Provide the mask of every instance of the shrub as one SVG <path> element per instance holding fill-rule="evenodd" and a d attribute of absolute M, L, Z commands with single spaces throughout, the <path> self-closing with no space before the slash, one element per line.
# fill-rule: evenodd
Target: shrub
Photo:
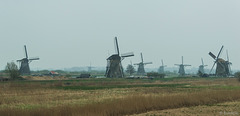
<path fill-rule="evenodd" d="M 19 79 L 20 75 L 20 73 L 19 73 L 17 65 L 13 62 L 9 63 L 8 62 L 5 68 L 5 71 L 8 75 L 9 73 L 9 75 L 12 80 Z"/>
<path fill-rule="evenodd" d="M 234 75 L 235 78 L 239 78 L 238 79 L 240 83 L 240 72 L 236 72 Z"/>

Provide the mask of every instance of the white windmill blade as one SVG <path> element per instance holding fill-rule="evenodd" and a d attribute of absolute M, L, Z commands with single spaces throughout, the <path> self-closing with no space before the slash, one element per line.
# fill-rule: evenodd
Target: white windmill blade
<path fill-rule="evenodd" d="M 154 64 L 151 62 L 145 62 L 147 63 L 142 63 L 146 65 L 147 64 Z"/>
<path fill-rule="evenodd" d="M 31 58 L 28 60 L 40 60 L 40 58 Z"/>
<path fill-rule="evenodd" d="M 114 42 L 115 46 L 115 50 L 118 55 L 120 54 L 118 43 L 117 37 L 115 37 Z"/>
<path fill-rule="evenodd" d="M 121 57 L 129 57 L 134 56 L 134 53 L 132 52 L 127 53 L 121 54 Z"/>

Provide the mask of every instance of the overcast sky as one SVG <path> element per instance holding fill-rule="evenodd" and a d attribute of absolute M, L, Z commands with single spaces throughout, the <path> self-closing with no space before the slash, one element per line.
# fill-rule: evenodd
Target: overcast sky
<path fill-rule="evenodd" d="M 155 64 L 145 66 L 149 68 L 159 67 L 162 59 L 168 67 L 174 67 L 174 64 L 181 64 L 181 56 L 184 56 L 184 63 L 193 65 L 191 67 L 198 67 L 201 63 L 202 57 L 210 69 L 213 64 L 213 59 L 207 54 L 210 51 L 217 55 L 222 45 L 224 45 L 224 50 L 221 57 L 226 59 L 226 50 L 228 50 L 233 69 L 240 69 L 240 57 L 239 53 L 240 45 L 240 0 L 117 0 L 22 0 L 0 0 L 0 70 L 3 70 L 7 62 L 15 61 L 24 57 L 24 51 L 23 46 L 27 45 L 29 57 L 40 57 L 40 61 L 34 61 L 30 64 L 30 68 L 35 69 L 47 69 L 51 68 L 60 69 L 78 66 L 76 67 L 88 66 L 91 62 L 93 66 L 106 66 L 106 58 L 115 52 L 114 45 L 114 37 L 117 36 L 121 53 L 134 52 L 135 56 L 123 60 L 123 66 L 125 67 L 131 62 L 136 63 L 140 62 L 140 53 L 142 52 L 144 56 L 144 61 L 148 62 L 150 61 Z"/>

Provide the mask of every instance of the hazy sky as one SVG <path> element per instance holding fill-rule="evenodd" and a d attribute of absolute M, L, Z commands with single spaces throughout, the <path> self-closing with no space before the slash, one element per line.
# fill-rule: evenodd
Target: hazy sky
<path fill-rule="evenodd" d="M 120 53 L 134 52 L 136 56 L 122 60 L 124 68 L 131 62 L 136 63 L 140 62 L 140 53 L 143 52 L 145 62 L 153 62 L 154 64 L 145 66 L 150 68 L 159 67 L 162 58 L 168 67 L 174 67 L 174 64 L 181 63 L 181 56 L 184 56 L 184 63 L 193 65 L 191 67 L 198 67 L 201 63 L 201 57 L 209 67 L 206 68 L 211 68 L 214 60 L 207 54 L 211 50 L 216 56 L 222 44 L 225 48 L 221 56 L 226 59 L 226 50 L 228 49 L 233 69 L 240 69 L 240 57 L 239 53 L 240 45 L 240 0 L 117 0 L 23 0 L 0 0 L 0 70 L 4 69 L 7 62 L 15 61 L 24 57 L 24 51 L 23 46 L 27 45 L 29 57 L 40 57 L 40 61 L 35 61 L 30 64 L 31 69 L 65 68 L 74 67 L 88 66 L 91 62 L 93 66 L 106 66 L 106 58 L 115 52 L 113 40 L 115 36 L 119 37 Z"/>

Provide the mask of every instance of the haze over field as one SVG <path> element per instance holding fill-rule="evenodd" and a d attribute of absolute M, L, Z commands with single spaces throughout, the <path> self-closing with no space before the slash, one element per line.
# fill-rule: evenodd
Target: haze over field
<path fill-rule="evenodd" d="M 105 67 L 107 63 L 106 58 L 115 52 L 113 39 L 117 35 L 121 53 L 132 52 L 136 53 L 134 57 L 124 59 L 123 66 L 125 67 L 131 62 L 136 63 L 140 62 L 140 53 L 143 52 L 145 62 L 153 62 L 153 64 L 145 67 L 150 68 L 160 67 L 162 58 L 168 67 L 174 67 L 174 64 L 181 64 L 181 56 L 184 56 L 184 63 L 193 65 L 191 67 L 198 67 L 201 63 L 201 57 L 210 69 L 213 64 L 213 60 L 208 54 L 210 51 L 217 55 L 222 45 L 225 47 L 221 57 L 226 59 L 226 48 L 229 52 L 230 60 L 233 64 L 232 69 L 240 69 L 239 41 L 240 33 L 240 0 L 234 0 L 229 1 L 225 0 L 198 0 L 200 1 L 184 0 L 179 1 L 169 0 L 164 1 L 154 0 L 123 0 L 119 1 L 107 0 L 93 0 L 89 1 L 66 0 L 43 0 L 39 1 L 35 0 L 23 0 L 19 1 L 13 0 L 2 0 L 0 3 L 0 68 L 2 71 L 8 62 L 19 60 L 24 57 L 24 51 L 23 46 L 27 45 L 29 57 L 40 57 L 40 61 L 33 61 L 30 65 L 30 69 L 50 69 L 48 68 L 60 69 L 78 66 L 88 66 L 91 62 L 93 66 L 98 67 L 98 66 Z"/>

